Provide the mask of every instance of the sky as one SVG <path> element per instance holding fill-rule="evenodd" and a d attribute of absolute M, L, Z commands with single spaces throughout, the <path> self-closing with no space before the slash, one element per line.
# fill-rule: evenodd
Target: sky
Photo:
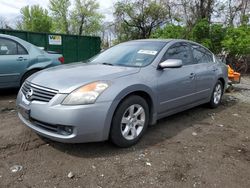
<path fill-rule="evenodd" d="M 13 22 L 20 14 L 20 8 L 25 7 L 23 6 L 38 4 L 43 7 L 45 8 L 49 8 L 48 7 L 49 0 L 0 0 L 0 17 L 4 17 L 8 22 Z M 118 0 L 96 0 L 99 2 L 100 6 L 100 12 L 104 14 L 105 16 L 105 21 L 112 21 L 113 17 L 112 15 L 113 9 L 113 4 Z M 75 0 L 71 0 L 72 2 Z"/>

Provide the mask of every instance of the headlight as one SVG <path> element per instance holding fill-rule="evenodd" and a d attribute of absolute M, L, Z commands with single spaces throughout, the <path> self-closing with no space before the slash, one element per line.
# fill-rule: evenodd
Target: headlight
<path fill-rule="evenodd" d="M 95 103 L 95 102 L 99 95 L 109 87 L 109 85 L 107 82 L 99 81 L 98 82 L 94 82 L 81 87 L 69 94 L 64 100 L 62 104 L 67 105 L 80 105 L 91 104 Z"/>

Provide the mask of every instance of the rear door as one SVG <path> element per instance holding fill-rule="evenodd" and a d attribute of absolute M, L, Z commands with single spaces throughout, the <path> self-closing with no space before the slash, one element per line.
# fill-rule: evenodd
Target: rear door
<path fill-rule="evenodd" d="M 191 104 L 196 100 L 194 95 L 195 95 L 196 86 L 195 75 L 195 65 L 193 61 L 191 52 L 189 44 L 184 42 L 177 42 L 167 50 L 161 62 L 162 62 L 168 59 L 181 59 L 184 65 L 180 68 L 170 68 L 163 70 L 158 70 L 158 86 L 157 91 L 159 103 L 159 109 L 158 113 L 161 114 L 171 111 L 186 105 Z"/>
<path fill-rule="evenodd" d="M 217 66 L 215 61 L 214 60 L 213 54 L 206 49 L 199 45 L 193 44 L 191 44 L 191 47 L 193 55 L 194 60 L 197 65 L 196 68 L 196 84 L 197 94 L 196 96 L 198 100 L 202 100 L 206 98 L 210 98 L 211 93 L 213 89 L 216 79 Z"/>
<path fill-rule="evenodd" d="M 22 45 L 11 39 L 1 37 L 0 40 L 0 86 L 6 87 L 7 85 L 12 86 L 16 84 L 19 84 L 21 74 L 26 68 L 29 60 L 29 56 L 27 51 Z"/>

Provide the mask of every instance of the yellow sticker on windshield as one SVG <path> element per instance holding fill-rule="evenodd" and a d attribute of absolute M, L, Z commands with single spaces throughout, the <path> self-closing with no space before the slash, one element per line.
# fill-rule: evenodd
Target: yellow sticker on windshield
<path fill-rule="evenodd" d="M 138 54 L 143 54 L 152 55 L 156 55 L 157 53 L 157 51 L 147 50 L 140 50 L 139 49 Z"/>

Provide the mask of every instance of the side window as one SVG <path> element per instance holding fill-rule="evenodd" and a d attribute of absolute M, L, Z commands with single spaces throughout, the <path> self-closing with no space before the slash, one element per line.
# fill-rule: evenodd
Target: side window
<path fill-rule="evenodd" d="M 18 53 L 17 47 L 17 43 L 11 40 L 6 39 L 2 38 L 0 38 L 0 55 L 17 55 Z"/>
<path fill-rule="evenodd" d="M 163 58 L 163 62 L 164 61 L 168 59 L 178 59 L 182 60 L 183 64 L 183 65 L 187 65 L 192 64 L 192 62 L 190 50 L 188 45 L 184 43 L 178 43 L 176 44 L 175 44 L 168 49 Z"/>
<path fill-rule="evenodd" d="M 19 44 L 17 45 L 18 51 L 18 52 L 19 55 L 23 55 L 28 54 L 27 50 L 22 46 Z"/>
<path fill-rule="evenodd" d="M 212 63 L 213 61 L 213 56 L 209 51 L 204 48 L 203 48 L 200 46 L 196 45 L 192 45 L 192 50 L 195 63 Z"/>
<path fill-rule="evenodd" d="M 207 50 L 207 59 L 209 63 L 213 63 L 214 62 L 213 57 L 213 55 L 209 52 Z"/>

